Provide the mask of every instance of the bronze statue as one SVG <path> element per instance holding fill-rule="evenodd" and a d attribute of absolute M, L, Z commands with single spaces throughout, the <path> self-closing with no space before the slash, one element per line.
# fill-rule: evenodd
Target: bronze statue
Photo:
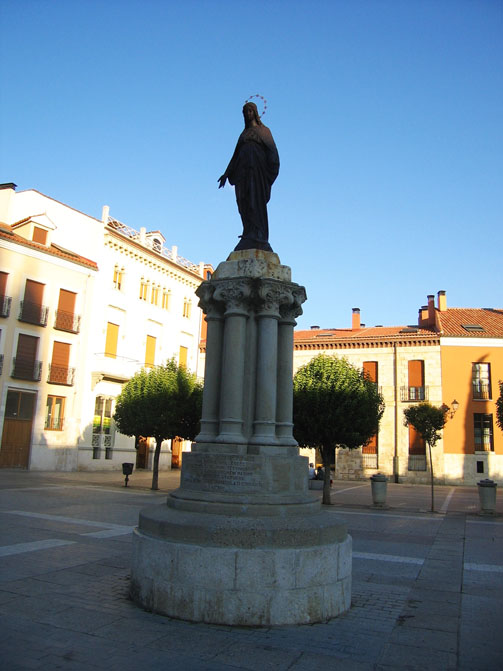
<path fill-rule="evenodd" d="M 227 180 L 235 187 L 236 199 L 243 226 L 243 233 L 235 251 L 246 249 L 259 249 L 267 251 L 273 251 L 268 241 L 268 225 L 267 204 L 270 198 L 271 188 L 279 172 L 279 155 L 270 130 L 261 122 L 256 105 L 252 102 L 246 102 L 243 108 L 245 127 L 239 138 L 233 155 L 225 172 L 219 179 L 219 188 L 223 187 Z"/>

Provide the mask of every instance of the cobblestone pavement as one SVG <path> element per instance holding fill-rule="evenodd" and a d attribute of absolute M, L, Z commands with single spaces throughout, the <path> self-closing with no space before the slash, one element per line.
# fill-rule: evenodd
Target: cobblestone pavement
<path fill-rule="evenodd" d="M 344 519 L 353 538 L 353 581 L 351 610 L 330 622 L 315 625 L 268 628 L 248 628 L 192 624 L 144 612 L 128 600 L 131 531 L 143 506 L 164 502 L 166 492 L 177 486 L 179 473 L 160 474 L 160 492 L 149 491 L 150 473 L 134 473 L 127 489 L 119 473 L 47 473 L 0 471 L 0 666 L 8 671 L 34 669 L 181 670 L 248 670 L 387 669 L 501 669 L 503 657 L 503 517 L 478 517 L 477 488 L 436 487 L 437 513 L 429 513 L 429 488 L 424 486 L 388 485 L 388 510 L 372 509 L 369 483 L 335 482 L 332 512 Z M 503 512 L 500 492 L 497 510 Z"/>

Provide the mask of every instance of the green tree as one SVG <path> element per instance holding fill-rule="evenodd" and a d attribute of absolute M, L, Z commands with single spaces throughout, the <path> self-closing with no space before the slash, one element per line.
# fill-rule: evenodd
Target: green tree
<path fill-rule="evenodd" d="M 503 381 L 500 380 L 499 383 L 500 394 L 498 399 L 496 401 L 496 419 L 497 423 L 501 430 L 503 430 Z"/>
<path fill-rule="evenodd" d="M 160 449 L 163 440 L 178 437 L 192 441 L 197 434 L 201 415 L 202 385 L 197 382 L 195 375 L 188 372 L 184 366 L 179 367 L 174 359 L 170 359 L 164 366 L 159 366 L 148 371 L 143 369 L 134 375 L 124 386 L 117 400 L 114 419 L 120 432 L 129 436 L 153 436 L 156 442 L 153 466 L 152 489 L 158 490 L 158 473 Z"/>
<path fill-rule="evenodd" d="M 337 446 L 346 447 L 352 449 L 366 444 L 377 431 L 384 409 L 384 402 L 375 384 L 366 377 L 362 370 L 351 364 L 347 360 L 320 354 L 298 370 L 294 377 L 293 390 L 294 436 L 301 446 L 318 448 L 321 455 L 324 469 L 323 504 L 330 504 L 330 467 L 335 461 L 335 450 Z"/>
<path fill-rule="evenodd" d="M 432 458 L 432 449 L 441 437 L 440 431 L 443 429 L 447 420 L 447 413 L 449 409 L 445 404 L 440 407 L 434 406 L 428 402 L 424 402 L 411 406 L 404 410 L 404 422 L 405 426 L 413 426 L 423 439 L 428 446 L 430 467 L 431 483 L 431 511 L 434 512 L 434 472 Z"/>

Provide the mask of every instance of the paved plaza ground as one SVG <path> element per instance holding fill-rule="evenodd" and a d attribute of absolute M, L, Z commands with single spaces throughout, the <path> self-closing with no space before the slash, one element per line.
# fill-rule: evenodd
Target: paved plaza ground
<path fill-rule="evenodd" d="M 121 473 L 42 473 L 0 470 L 0 668 L 10 671 L 25 669 L 114 670 L 224 671 L 233 669 L 294 671 L 396 669 L 502 669 L 503 661 L 503 496 L 498 492 L 498 518 L 479 517 L 477 487 L 436 487 L 436 514 L 429 513 L 430 493 L 429 486 L 388 484 L 388 510 L 373 510 L 369 482 L 335 482 L 331 511 L 345 521 L 353 538 L 353 573 L 352 606 L 347 613 L 327 623 L 308 626 L 250 628 L 192 624 L 145 612 L 128 600 L 131 533 L 142 507 L 164 502 L 167 492 L 178 487 L 179 472 L 160 473 L 160 491 L 149 491 L 151 473 L 134 472 L 126 489 Z"/>

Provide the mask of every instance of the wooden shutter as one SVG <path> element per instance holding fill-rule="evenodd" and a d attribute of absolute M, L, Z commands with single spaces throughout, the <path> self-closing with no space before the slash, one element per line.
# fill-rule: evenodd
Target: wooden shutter
<path fill-rule="evenodd" d="M 0 296 L 2 297 L 6 295 L 6 289 L 8 273 L 0 271 Z"/>
<path fill-rule="evenodd" d="M 32 239 L 34 242 L 46 245 L 47 241 L 47 230 L 34 226 Z"/>
<path fill-rule="evenodd" d="M 118 335 L 119 331 L 119 326 L 113 323 L 108 322 L 107 325 L 106 339 L 105 350 L 105 356 L 112 358 L 116 358 L 117 352 Z"/>
<path fill-rule="evenodd" d="M 32 303 L 38 305 L 42 305 L 44 288 L 44 284 L 27 279 L 25 288 L 24 301 Z"/>
<path fill-rule="evenodd" d="M 62 289 L 60 289 L 59 296 L 58 307 L 58 311 L 67 312 L 65 313 L 74 314 L 75 309 L 76 293 L 72 292 Z"/>
<path fill-rule="evenodd" d="M 408 363 L 408 387 L 424 387 L 424 360 L 410 360 Z"/>
<path fill-rule="evenodd" d="M 71 344 L 59 342 L 55 341 L 53 346 L 53 350 L 52 357 L 51 366 L 67 369 L 69 364 L 70 352 Z"/>
<path fill-rule="evenodd" d="M 156 338 L 147 334 L 146 348 L 145 357 L 145 367 L 153 367 L 155 362 Z"/>
<path fill-rule="evenodd" d="M 39 338 L 37 337 L 23 334 L 19 334 L 17 347 L 16 358 L 33 364 L 36 358 L 38 343 Z"/>
<path fill-rule="evenodd" d="M 378 381 L 378 363 L 375 361 L 367 361 L 363 363 L 363 370 L 365 375 L 367 379 L 375 383 L 379 382 Z"/>
<path fill-rule="evenodd" d="M 412 425 L 409 425 L 409 454 L 414 455 L 425 455 L 425 442 L 421 436 Z"/>
<path fill-rule="evenodd" d="M 180 346 L 179 353 L 179 366 L 181 367 L 185 367 L 187 366 L 187 362 L 188 348 L 183 346 Z"/>

